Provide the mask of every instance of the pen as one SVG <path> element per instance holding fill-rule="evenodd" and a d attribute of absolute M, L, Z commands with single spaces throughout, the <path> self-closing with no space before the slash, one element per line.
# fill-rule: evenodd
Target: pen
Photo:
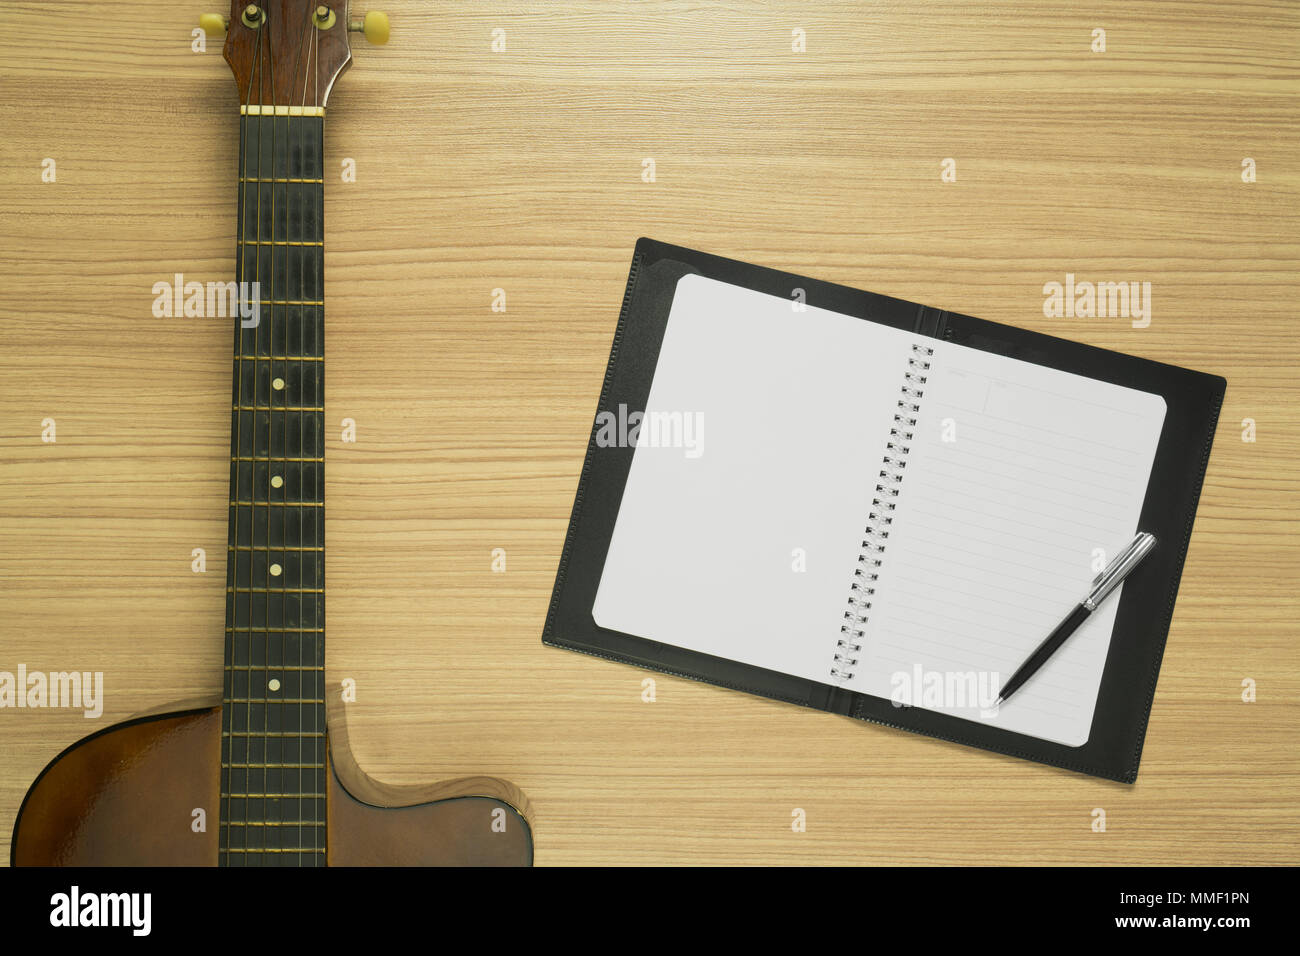
<path fill-rule="evenodd" d="M 1015 672 L 1002 688 L 995 706 L 1005 701 L 1037 672 L 1091 614 L 1110 593 L 1117 588 L 1156 545 L 1155 536 L 1145 532 L 1139 532 L 1132 542 L 1093 580 L 1091 592 L 1042 642 Z"/>

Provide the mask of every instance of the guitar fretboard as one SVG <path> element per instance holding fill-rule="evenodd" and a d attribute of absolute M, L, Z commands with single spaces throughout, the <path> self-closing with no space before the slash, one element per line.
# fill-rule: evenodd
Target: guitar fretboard
<path fill-rule="evenodd" d="M 324 694 L 323 191 L 322 164 L 323 116 L 242 116 L 236 279 L 258 302 L 256 319 L 236 320 L 233 369 L 225 669 L 222 754 L 220 864 L 235 866 L 324 866 L 326 843 L 326 754 Z"/>

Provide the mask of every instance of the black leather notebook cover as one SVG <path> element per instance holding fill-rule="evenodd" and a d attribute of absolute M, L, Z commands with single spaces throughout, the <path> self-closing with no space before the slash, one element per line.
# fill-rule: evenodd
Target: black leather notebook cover
<path fill-rule="evenodd" d="M 637 242 L 597 411 L 645 408 L 678 279 L 692 273 L 788 299 L 794 288 L 804 288 L 808 305 L 1163 396 L 1167 409 L 1139 525 L 1162 542 L 1143 565 L 1152 587 L 1122 592 L 1089 739 L 1083 746 L 1072 747 L 892 701 L 599 627 L 592 610 L 635 447 L 597 447 L 594 421 L 543 634 L 544 643 L 1122 782 L 1135 780 L 1177 591 L 1226 383 L 1219 377 L 888 297 L 711 255 L 643 238 Z"/>

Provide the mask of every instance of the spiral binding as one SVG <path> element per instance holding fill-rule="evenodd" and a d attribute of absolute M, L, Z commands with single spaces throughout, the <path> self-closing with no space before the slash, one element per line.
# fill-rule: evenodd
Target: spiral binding
<path fill-rule="evenodd" d="M 934 350 L 921 344 L 913 344 L 880 470 L 850 590 L 830 673 L 834 681 L 841 683 L 852 679 L 862 647 L 888 536 L 910 446 L 914 433 Z"/>

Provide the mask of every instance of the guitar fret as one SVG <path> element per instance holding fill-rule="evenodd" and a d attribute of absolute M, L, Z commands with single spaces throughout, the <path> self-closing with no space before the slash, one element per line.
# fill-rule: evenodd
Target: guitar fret
<path fill-rule="evenodd" d="M 314 671 L 322 672 L 326 669 L 322 666 L 302 665 L 232 665 L 225 666 L 225 670 L 233 670 L 253 672 L 262 672 L 268 674 L 275 672 L 291 671 L 296 672 L 310 672 Z M 319 698 L 312 703 L 320 703 Z"/>
<path fill-rule="evenodd" d="M 252 362 L 269 362 L 273 361 L 292 362 L 324 362 L 324 356 L 307 356 L 271 355 L 253 355 L 235 354 L 234 359 Z"/>
<path fill-rule="evenodd" d="M 325 769 L 326 765 L 321 763 L 229 763 L 226 766 L 237 769 Z"/>
<path fill-rule="evenodd" d="M 282 546 L 278 547 L 270 546 L 258 546 L 230 545 L 228 550 L 262 552 L 260 551 L 273 552 L 324 552 L 324 547 L 296 546 Z"/>
<path fill-rule="evenodd" d="M 310 462 L 323 463 L 324 457 L 260 457 L 232 456 L 231 461 L 272 463 L 295 462 Z"/>
<path fill-rule="evenodd" d="M 325 410 L 323 406 L 260 406 L 232 405 L 232 410 L 245 411 L 269 411 L 292 412 L 319 412 L 323 413 Z"/>
<path fill-rule="evenodd" d="M 326 853 L 325 848 L 312 848 L 308 847 L 300 848 L 226 848 L 222 847 L 219 852 L 230 854 L 232 853 L 241 854 L 268 853 L 307 853 L 322 854 Z"/>
<path fill-rule="evenodd" d="M 240 731 L 228 731 L 222 730 L 222 737 L 259 738 L 322 738 L 327 735 L 323 732 L 276 732 L 270 731 L 262 732 Z"/>
<path fill-rule="evenodd" d="M 248 239 L 237 239 L 237 244 L 247 246 L 308 246 L 323 247 L 323 241 L 317 241 L 271 240 Z"/>
<path fill-rule="evenodd" d="M 273 827 L 320 826 L 327 826 L 327 821 L 308 820 L 304 821 L 253 821 L 221 821 L 223 825 L 245 827 Z M 232 766 L 245 766 L 243 765 L 228 765 Z"/>
<path fill-rule="evenodd" d="M 290 305 L 313 306 L 323 306 L 325 303 L 321 300 L 279 300 L 271 299 L 269 300 L 258 300 L 258 305 Z"/>
<path fill-rule="evenodd" d="M 251 627 L 234 627 L 228 626 L 224 629 L 229 633 L 323 633 L 323 628 L 277 627 L 265 627 L 261 628 Z"/>
<path fill-rule="evenodd" d="M 220 798 L 291 798 L 314 799 L 324 799 L 327 795 L 323 793 L 278 793 L 256 792 L 221 792 Z"/>
<path fill-rule="evenodd" d="M 250 506 L 324 508 L 324 502 L 300 502 L 288 501 L 284 502 L 264 501 L 242 501 L 233 500 L 229 501 L 229 506 Z"/>
<path fill-rule="evenodd" d="M 270 178 L 248 177 L 240 177 L 238 182 L 245 183 L 276 183 L 283 184 L 287 183 L 310 184 L 324 184 L 324 179 L 302 178 Z"/>
<path fill-rule="evenodd" d="M 226 593 L 269 593 L 273 594 L 292 593 L 324 593 L 324 588 L 249 588 L 227 587 Z M 277 631 L 273 627 L 270 631 Z"/>
<path fill-rule="evenodd" d="M 289 698 L 285 699 L 245 697 L 223 698 L 223 703 L 268 703 L 294 705 L 309 704 L 322 704 L 321 698 Z M 270 670 L 276 670 L 279 668 L 271 667 Z M 228 766 L 236 766 L 232 764 Z"/>

